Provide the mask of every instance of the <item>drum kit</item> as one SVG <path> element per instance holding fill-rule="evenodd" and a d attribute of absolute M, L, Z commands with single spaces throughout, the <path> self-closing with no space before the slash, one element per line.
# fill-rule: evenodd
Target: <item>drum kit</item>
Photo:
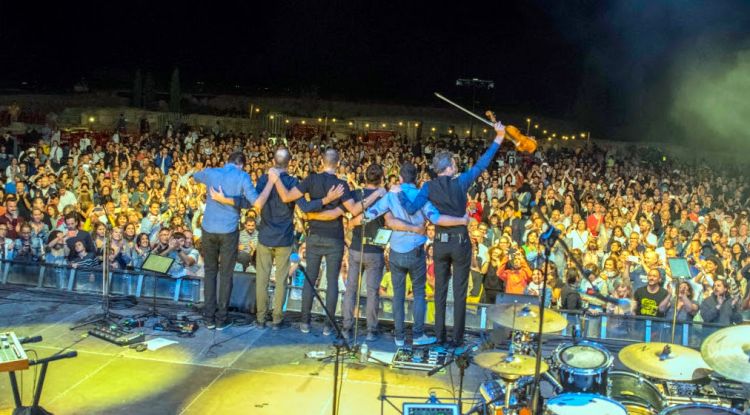
<path fill-rule="evenodd" d="M 538 305 L 516 304 L 495 305 L 488 308 L 488 318 L 498 324 L 512 330 L 509 351 L 490 351 L 477 354 L 473 360 L 477 365 L 494 373 L 501 386 L 496 389 L 502 393 L 486 406 L 497 414 L 527 414 L 533 412 L 531 388 L 535 374 L 541 376 L 553 385 L 557 394 L 547 398 L 543 405 L 537 405 L 544 415 L 739 415 L 743 412 L 731 407 L 732 401 L 720 398 L 709 384 L 722 378 L 744 384 L 750 384 L 750 325 L 733 326 L 719 330 L 704 340 L 700 351 L 679 345 L 664 343 L 637 343 L 622 348 L 617 357 L 623 366 L 633 371 L 613 370 L 615 356 L 601 344 L 583 339 L 560 344 L 548 358 L 543 358 L 537 374 L 535 349 L 520 344 L 534 339 L 534 332 L 539 332 L 540 322 Z M 554 333 L 564 330 L 568 325 L 567 318 L 548 308 L 544 313 L 541 333 Z M 747 404 L 748 396 L 740 394 Z"/>

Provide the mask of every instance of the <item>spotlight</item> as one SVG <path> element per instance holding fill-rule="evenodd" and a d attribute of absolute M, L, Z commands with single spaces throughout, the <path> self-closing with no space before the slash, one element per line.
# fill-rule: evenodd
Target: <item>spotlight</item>
<path fill-rule="evenodd" d="M 88 119 L 88 120 L 90 123 L 94 123 L 96 120 L 94 116 L 90 116 Z"/>

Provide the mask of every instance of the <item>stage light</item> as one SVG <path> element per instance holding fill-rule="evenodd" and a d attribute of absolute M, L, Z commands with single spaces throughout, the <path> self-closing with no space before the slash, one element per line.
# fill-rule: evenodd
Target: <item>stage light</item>
<path fill-rule="evenodd" d="M 532 119 L 528 118 L 526 119 L 527 123 L 530 122 L 532 121 L 530 120 Z"/>
<path fill-rule="evenodd" d="M 556 137 L 556 133 L 554 133 L 553 132 L 552 137 Z"/>
<path fill-rule="evenodd" d="M 419 123 L 415 123 L 414 125 L 415 127 L 419 127 Z"/>
<path fill-rule="evenodd" d="M 336 118 L 333 118 L 332 121 L 334 123 L 336 123 L 337 119 L 336 121 Z"/>
<path fill-rule="evenodd" d="M 367 122 L 365 125 L 366 128 L 369 128 L 370 126 L 369 122 L 368 124 Z"/>
<path fill-rule="evenodd" d="M 403 126 L 403 122 L 399 121 L 398 124 L 399 126 Z"/>
<path fill-rule="evenodd" d="M 259 113 L 261 109 L 258 107 L 256 109 L 255 107 L 255 112 L 258 113 Z"/>
<path fill-rule="evenodd" d="M 304 120 L 301 121 L 302 124 L 306 124 L 306 121 Z"/>
<path fill-rule="evenodd" d="M 322 122 L 324 120 L 322 118 L 318 118 L 317 120 L 318 122 Z"/>
<path fill-rule="evenodd" d="M 348 122 L 349 127 L 350 126 L 353 126 L 353 122 Z"/>
<path fill-rule="evenodd" d="M 487 133 L 487 129 L 483 129 L 483 131 L 482 129 L 483 133 Z"/>
<path fill-rule="evenodd" d="M 538 129 L 539 125 L 537 124 L 535 124 L 534 127 L 536 129 Z"/>
<path fill-rule="evenodd" d="M 465 133 L 466 134 L 470 134 L 470 130 L 466 130 Z"/>
<path fill-rule="evenodd" d="M 94 116 L 90 116 L 88 119 L 88 120 L 90 123 L 94 123 L 96 120 Z"/>
<path fill-rule="evenodd" d="M 552 141 L 552 137 L 548 137 L 548 141 Z"/>
<path fill-rule="evenodd" d="M 663 156 L 662 159 L 663 162 L 666 162 L 667 161 L 667 157 L 665 156 Z"/>
<path fill-rule="evenodd" d="M 543 134 L 547 134 L 547 130 L 543 130 Z"/>
<path fill-rule="evenodd" d="M 286 124 L 289 124 L 290 122 L 289 118 L 288 120 L 287 118 L 285 121 Z"/>
<path fill-rule="evenodd" d="M 582 138 L 586 137 L 585 136 L 585 133 L 581 133 L 580 136 Z"/>
<path fill-rule="evenodd" d="M 386 123 L 382 123 L 381 126 L 384 128 L 386 128 L 387 124 Z"/>
<path fill-rule="evenodd" d="M 272 115 L 271 115 L 268 117 L 272 120 L 274 120 L 275 117 Z"/>
<path fill-rule="evenodd" d="M 436 129 L 437 128 L 433 127 L 431 129 L 432 132 L 436 131 Z"/>
<path fill-rule="evenodd" d="M 452 128 L 451 130 L 450 128 L 448 131 L 449 134 L 452 134 L 453 132 Z"/>

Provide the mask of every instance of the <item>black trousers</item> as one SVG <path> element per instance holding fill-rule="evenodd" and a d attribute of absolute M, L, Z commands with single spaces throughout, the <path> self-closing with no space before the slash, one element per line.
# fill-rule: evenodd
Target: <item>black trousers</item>
<path fill-rule="evenodd" d="M 453 342 L 463 342 L 466 314 L 466 301 L 472 249 L 467 232 L 455 234 L 449 234 L 446 242 L 440 239 L 441 234 L 436 235 L 433 247 L 435 280 L 435 333 L 439 342 L 446 342 L 446 337 L 445 323 L 446 317 L 447 297 L 450 279 L 453 278 Z"/>
<path fill-rule="evenodd" d="M 205 272 L 204 281 L 204 294 L 205 300 L 203 314 L 206 319 L 215 318 L 219 323 L 227 318 L 227 309 L 229 304 L 232 286 L 232 279 L 237 256 L 239 231 L 225 234 L 211 233 L 203 230 L 202 237 L 202 252 L 204 259 L 204 268 Z"/>
<path fill-rule="evenodd" d="M 341 268 L 345 246 L 342 240 L 310 234 L 306 241 L 306 268 L 307 274 L 310 280 L 316 287 L 319 276 L 322 259 L 325 258 L 326 264 L 326 299 L 325 297 L 326 308 L 331 314 L 335 316 L 338 300 L 339 291 L 338 280 Z M 302 297 L 301 322 L 309 324 L 311 320 L 311 311 L 313 303 L 313 289 L 307 281 L 304 282 Z"/>

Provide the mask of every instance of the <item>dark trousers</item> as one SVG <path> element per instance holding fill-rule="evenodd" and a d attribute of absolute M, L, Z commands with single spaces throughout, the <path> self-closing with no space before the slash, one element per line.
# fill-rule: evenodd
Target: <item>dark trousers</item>
<path fill-rule="evenodd" d="M 227 312 L 232 286 L 232 280 L 237 254 L 239 231 L 225 234 L 211 233 L 203 230 L 202 239 L 202 252 L 204 259 L 204 268 L 205 272 L 204 281 L 204 294 L 205 300 L 203 313 L 205 318 L 215 318 L 218 322 L 227 319 Z"/>
<path fill-rule="evenodd" d="M 323 237 L 317 235 L 311 234 L 306 241 L 306 271 L 310 281 L 316 287 L 319 276 L 322 259 L 325 258 L 326 264 L 326 309 L 334 316 L 338 300 L 338 280 L 344 253 L 344 241 L 338 239 Z M 306 280 L 303 289 L 301 316 L 301 322 L 309 324 L 311 319 L 311 311 L 313 300 L 313 288 Z"/>
<path fill-rule="evenodd" d="M 447 297 L 450 279 L 453 278 L 453 342 L 463 342 L 465 328 L 466 308 L 466 299 L 468 287 L 468 281 L 471 262 L 471 245 L 467 233 L 449 234 L 447 242 L 442 242 L 439 237 L 441 233 L 437 235 L 433 246 L 435 279 L 435 330 L 438 341 L 442 342 L 446 341 L 445 323 L 446 315 Z M 453 275 L 450 274 L 452 266 Z"/>

